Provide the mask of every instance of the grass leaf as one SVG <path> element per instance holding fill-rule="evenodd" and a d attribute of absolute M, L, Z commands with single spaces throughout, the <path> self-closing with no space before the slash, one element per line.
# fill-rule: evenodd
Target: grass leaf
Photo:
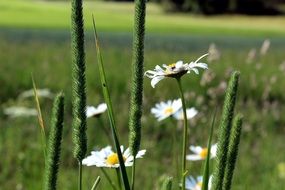
<path fill-rule="evenodd" d="M 92 17 L 93 23 L 94 35 L 95 39 L 96 49 L 98 61 L 99 70 L 102 88 L 105 101 L 107 105 L 108 109 L 107 109 L 111 127 L 115 148 L 118 155 L 120 167 L 121 177 L 122 175 L 123 182 L 125 189 L 125 190 L 129 190 L 130 188 L 129 182 L 126 170 L 124 163 L 124 161 L 120 147 L 119 139 L 116 127 L 115 122 L 113 111 L 112 104 L 108 87 L 105 74 L 102 56 L 100 50 L 99 42 L 95 24 L 94 16 Z"/>

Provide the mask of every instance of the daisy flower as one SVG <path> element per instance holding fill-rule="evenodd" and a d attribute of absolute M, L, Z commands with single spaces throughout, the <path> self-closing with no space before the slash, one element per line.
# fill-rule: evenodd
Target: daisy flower
<path fill-rule="evenodd" d="M 117 153 L 113 152 L 111 146 L 107 146 L 99 151 L 92 151 L 90 156 L 89 156 L 82 160 L 83 165 L 89 166 L 104 167 L 113 168 L 117 168 L 120 166 L 119 161 L 119 159 Z M 126 167 L 134 165 L 133 164 L 133 156 L 132 156 L 129 148 L 127 148 L 124 152 L 124 147 L 122 146 L 120 147 L 124 161 L 124 163 Z M 142 158 L 146 151 L 147 150 L 141 150 L 137 153 L 136 158 Z"/>
<path fill-rule="evenodd" d="M 188 176 L 186 179 L 186 183 L 185 183 L 186 185 L 185 186 L 187 190 L 201 190 L 202 188 L 203 178 L 202 176 L 198 176 L 196 179 L 192 176 Z M 208 189 L 211 189 L 212 177 L 212 175 L 211 175 L 208 182 Z"/>
<path fill-rule="evenodd" d="M 197 74 L 199 74 L 198 68 L 207 69 L 208 67 L 206 63 L 201 63 L 197 61 L 199 61 L 203 58 L 209 54 L 206 54 L 200 57 L 194 62 L 187 63 L 183 63 L 183 61 L 178 61 L 175 63 L 168 65 L 163 64 L 162 67 L 158 65 L 157 64 L 154 70 L 149 70 L 145 72 L 145 76 L 146 76 L 151 79 L 151 85 L 154 89 L 157 83 L 166 77 L 177 78 L 178 78 L 187 73 L 189 73 L 192 71 Z"/>
<path fill-rule="evenodd" d="M 107 105 L 104 103 L 102 103 L 98 105 L 96 109 L 94 106 L 87 106 L 86 110 L 86 114 L 87 118 L 94 117 L 98 116 L 103 113 L 107 110 Z"/>
<path fill-rule="evenodd" d="M 190 146 L 190 149 L 194 154 L 187 155 L 186 158 L 188 160 L 195 161 L 199 160 L 203 160 L 207 157 L 208 151 L 208 149 L 207 148 L 203 148 L 199 146 Z M 217 144 L 215 144 L 211 146 L 211 149 L 210 154 L 211 152 L 210 158 L 214 158 L 216 155 L 217 148 Z"/>
<path fill-rule="evenodd" d="M 178 100 L 169 100 L 166 102 L 161 102 L 154 105 L 156 106 L 151 109 L 151 113 L 160 121 L 166 118 L 171 116 L 176 113 L 176 112 L 182 108 L 182 103 L 181 99 L 176 99 Z"/>
<path fill-rule="evenodd" d="M 37 110 L 33 108 L 29 108 L 25 107 L 12 106 L 12 107 L 5 108 L 4 110 L 4 114 L 5 114 L 12 118 L 21 117 L 37 116 Z"/>
<path fill-rule="evenodd" d="M 188 120 L 192 118 L 197 115 L 198 112 L 195 108 L 191 107 L 193 108 L 186 109 L 186 113 L 187 117 Z M 183 110 L 181 109 L 180 109 L 173 115 L 175 119 L 180 120 L 184 120 Z"/>

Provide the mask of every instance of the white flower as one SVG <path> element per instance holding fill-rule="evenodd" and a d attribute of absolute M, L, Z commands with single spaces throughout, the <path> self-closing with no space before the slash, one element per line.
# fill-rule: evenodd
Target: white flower
<path fill-rule="evenodd" d="M 87 118 L 94 117 L 95 117 L 103 113 L 107 110 L 107 105 L 105 103 L 101 103 L 101 105 L 100 103 L 96 109 L 94 106 L 87 106 L 86 110 L 86 114 Z"/>
<path fill-rule="evenodd" d="M 187 155 L 186 158 L 188 160 L 195 161 L 199 160 L 203 160 L 207 157 L 208 151 L 208 149 L 207 148 L 203 148 L 199 146 L 190 146 L 190 149 L 194 154 Z M 211 146 L 210 157 L 210 158 L 214 158 L 216 155 L 217 148 L 217 144 L 215 144 Z"/>
<path fill-rule="evenodd" d="M 38 98 L 39 97 L 43 97 L 52 99 L 54 96 L 54 95 L 49 89 L 45 88 L 43 89 L 38 89 L 36 90 Z M 30 89 L 30 90 L 25 91 L 20 94 L 19 97 L 21 99 L 30 98 L 28 97 L 33 97 L 34 95 L 34 89 Z"/>
<path fill-rule="evenodd" d="M 198 111 L 194 108 L 188 108 L 190 109 L 186 109 L 186 113 L 187 117 L 188 120 L 192 118 L 197 115 Z M 174 115 L 173 115 L 175 119 L 180 120 L 184 120 L 183 109 L 178 110 Z"/>
<path fill-rule="evenodd" d="M 202 176 L 198 176 L 196 179 L 192 176 L 188 176 L 186 179 L 185 184 L 186 189 L 189 190 L 201 190 L 202 188 L 203 178 Z M 212 175 L 211 175 L 208 182 L 208 189 L 210 190 L 211 188 L 212 179 Z"/>
<path fill-rule="evenodd" d="M 178 61 L 175 63 L 168 65 L 163 64 L 162 67 L 158 65 L 157 64 L 154 70 L 149 70 L 145 72 L 145 76 L 152 79 L 151 81 L 151 85 L 154 89 L 155 87 L 155 86 L 158 82 L 166 77 L 178 78 L 187 73 L 189 73 L 192 71 L 196 73 L 197 74 L 199 74 L 198 68 L 207 69 L 208 67 L 206 63 L 199 63 L 198 61 L 204 57 L 208 55 L 209 54 L 206 54 L 200 57 L 194 62 L 187 63 L 183 63 L 183 61 Z"/>
<path fill-rule="evenodd" d="M 82 160 L 83 165 L 91 166 L 102 167 L 117 168 L 121 165 L 119 165 L 119 161 L 117 153 L 114 153 L 112 150 L 111 146 L 107 146 L 99 151 L 92 151 L 90 156 L 89 156 Z M 120 147 L 124 161 L 124 163 L 126 167 L 134 165 L 133 164 L 133 156 L 132 156 L 129 148 L 127 148 L 124 152 L 124 147 L 122 146 Z M 137 153 L 136 158 L 142 158 L 146 151 L 147 150 L 141 150 Z"/>
<path fill-rule="evenodd" d="M 22 117 L 37 116 L 37 110 L 33 108 L 29 108 L 23 107 L 12 106 L 12 107 L 5 108 L 4 110 L 4 114 L 5 114 L 12 118 L 18 117 Z"/>
<path fill-rule="evenodd" d="M 151 109 L 151 113 L 160 121 L 168 117 L 173 115 L 174 114 L 180 109 L 182 108 L 182 103 L 181 99 L 176 99 L 178 100 L 169 100 L 166 102 L 162 102 L 155 104 L 155 107 Z"/>

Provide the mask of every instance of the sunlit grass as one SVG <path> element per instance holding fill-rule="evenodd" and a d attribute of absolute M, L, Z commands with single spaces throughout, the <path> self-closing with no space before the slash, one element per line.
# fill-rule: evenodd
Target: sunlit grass
<path fill-rule="evenodd" d="M 167 33 L 190 34 L 209 34 L 232 35 L 267 36 L 284 36 L 285 30 L 283 26 L 285 22 L 284 16 L 269 17 L 265 16 L 261 17 L 249 16 L 227 15 L 210 17 L 176 13 L 174 14 L 164 13 L 159 5 L 152 3 L 147 3 L 146 29 L 148 33 L 158 33 L 163 34 Z M 27 2 L 23 0 L 14 0 L 12 1 L 0 1 L 0 27 L 7 27 L 32 28 L 45 28 L 70 29 L 70 4 L 68 1 L 64 2 L 44 1 L 31 0 Z M 85 13 L 85 24 L 87 29 L 92 30 L 91 14 L 94 14 L 98 28 L 102 31 L 109 31 L 132 32 L 133 17 L 133 3 L 127 3 L 101 2 L 102 1 L 90 2 L 86 1 L 84 5 Z"/>

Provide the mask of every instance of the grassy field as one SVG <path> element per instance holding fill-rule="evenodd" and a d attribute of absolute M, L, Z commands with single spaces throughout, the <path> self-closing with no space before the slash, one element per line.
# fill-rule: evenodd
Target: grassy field
<path fill-rule="evenodd" d="M 196 107 L 199 111 L 198 116 L 190 122 L 191 144 L 206 144 L 212 112 L 216 106 L 221 109 L 224 96 L 223 82 L 228 80 L 230 70 L 241 70 L 241 82 L 238 99 L 237 111 L 243 113 L 245 119 L 239 157 L 233 183 L 233 190 L 281 190 L 285 182 L 284 175 L 285 154 L 283 154 L 285 129 L 284 106 L 285 101 L 284 88 L 285 59 L 284 54 L 285 48 L 284 29 L 282 25 L 285 17 L 257 17 L 223 16 L 206 18 L 200 16 L 193 17 L 180 14 L 166 15 L 154 4 L 149 4 L 145 58 L 145 69 L 152 69 L 156 64 L 171 63 L 180 59 L 185 61 L 194 60 L 202 54 L 208 51 L 209 44 L 214 42 L 221 53 L 220 59 L 209 63 L 210 71 L 203 75 L 190 75 L 184 78 L 183 85 L 186 90 L 187 105 Z M 12 119 L 3 114 L 3 109 L 10 106 L 21 105 L 34 108 L 33 98 L 24 100 L 17 98 L 20 93 L 31 88 L 31 71 L 34 75 L 38 88 L 50 88 L 54 93 L 64 91 L 66 98 L 66 114 L 63 145 L 59 179 L 59 189 L 77 189 L 77 162 L 72 158 L 71 125 L 71 71 L 69 21 L 69 3 L 36 1 L 31 4 L 16 0 L 11 1 L 0 1 L 0 82 L 2 86 L 0 93 L 0 153 L 2 157 L 0 163 L 0 189 L 41 189 L 44 163 L 37 119 L 33 117 Z M 123 144 L 128 142 L 128 111 L 130 80 L 131 44 L 132 4 L 96 3 L 89 2 L 85 5 L 87 13 L 86 24 L 90 30 L 89 14 L 94 11 L 100 33 L 103 54 L 118 126 Z M 182 133 L 172 120 L 157 122 L 149 112 L 156 102 L 177 98 L 178 94 L 174 81 L 170 80 L 161 81 L 155 89 L 151 88 L 149 79 L 145 79 L 144 86 L 143 136 L 142 147 L 148 150 L 145 158 L 138 161 L 138 173 L 137 183 L 138 187 L 143 185 L 144 189 L 155 189 L 159 177 L 164 174 L 175 176 L 175 166 L 172 159 L 172 142 L 169 137 L 175 132 L 178 138 Z M 95 105 L 103 101 L 96 62 L 95 48 L 91 33 L 87 33 L 86 39 L 87 87 L 87 103 Z M 109 143 L 104 135 L 101 124 L 108 128 L 107 114 L 104 114 L 100 120 L 93 118 L 88 121 L 88 153 L 95 147 L 103 147 Z M 84 189 L 90 189 L 100 170 L 90 167 L 84 169 Z M 52 100 L 40 99 L 47 128 L 49 123 Z M 261 56 L 258 51 L 265 37 L 271 39 L 271 47 L 266 55 Z M 199 175 L 201 171 L 201 163 L 188 162 L 190 174 Z M 248 52 L 255 47 L 257 51 L 256 58 L 247 63 Z M 100 189 L 108 189 L 107 182 L 103 179 Z M 234 25 L 233 19 L 237 20 L 238 25 Z M 215 127 L 215 139 L 218 131 Z M 110 171 L 110 175 L 116 175 Z"/>
<path fill-rule="evenodd" d="M 165 14 L 158 5 L 152 3 L 148 3 L 147 8 L 147 19 L 146 27 L 148 32 L 163 34 L 167 33 L 182 34 L 207 34 L 239 35 L 264 36 L 284 36 L 285 30 L 283 26 L 285 22 L 284 16 L 277 16 L 272 18 L 266 17 L 243 16 L 231 15 L 210 17 L 200 16 L 191 16 L 184 14 Z M 67 1 L 63 2 L 59 2 L 32 0 L 25 1 L 21 0 L 13 0 L 9 1 L 0 1 L 0 27 L 44 28 L 45 29 L 51 28 L 58 29 L 69 29 L 70 25 L 70 3 Z M 98 27 L 101 31 L 124 32 L 129 32 L 132 30 L 133 16 L 133 5 L 130 3 L 125 3 L 99 2 L 101 1 L 91 2 L 86 1 L 84 5 L 85 13 L 85 22 L 86 28 L 91 29 L 91 15 L 94 14 Z"/>

